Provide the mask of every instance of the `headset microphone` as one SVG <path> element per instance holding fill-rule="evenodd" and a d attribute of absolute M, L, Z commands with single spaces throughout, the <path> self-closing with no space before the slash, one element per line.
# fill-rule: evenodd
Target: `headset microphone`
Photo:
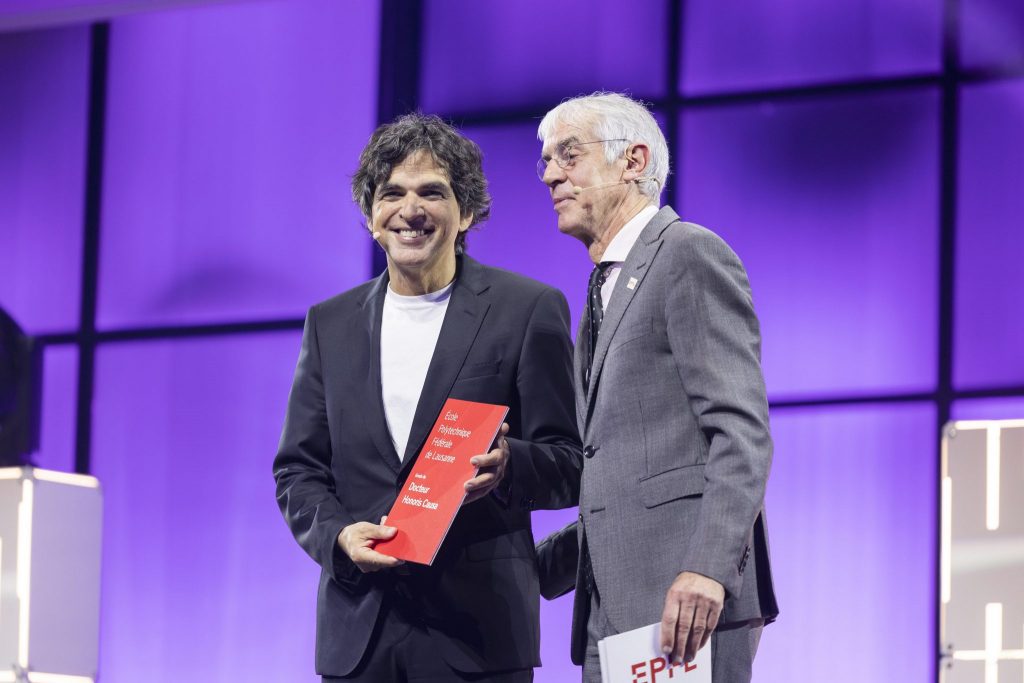
<path fill-rule="evenodd" d="M 577 186 L 573 186 L 572 190 L 575 195 L 579 195 L 583 192 L 587 190 L 602 189 L 628 183 L 634 181 L 623 181 L 621 180 L 616 182 L 600 184 L 586 187 Z"/>
<path fill-rule="evenodd" d="M 601 189 L 616 186 L 622 184 L 636 183 L 638 184 L 644 181 L 655 180 L 653 177 L 639 177 L 632 180 L 622 180 L 610 183 L 606 183 L 587 187 L 573 186 L 572 190 L 574 194 L 578 196 L 583 192 L 588 190 Z"/>

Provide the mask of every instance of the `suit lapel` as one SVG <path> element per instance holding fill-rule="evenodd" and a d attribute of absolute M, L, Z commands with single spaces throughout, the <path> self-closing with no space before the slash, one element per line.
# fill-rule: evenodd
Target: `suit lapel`
<path fill-rule="evenodd" d="M 452 388 L 478 333 L 490 305 L 486 299 L 480 296 L 489 286 L 484 268 L 468 257 L 461 256 L 455 284 L 417 406 L 401 470 L 406 471 L 415 459 Z"/>
<path fill-rule="evenodd" d="M 589 420 L 604 361 L 616 331 L 628 307 L 639 290 L 652 262 L 661 246 L 661 235 L 667 226 L 679 220 L 678 215 L 669 207 L 663 207 L 647 224 L 629 253 L 619 273 L 615 286 L 602 322 L 594 354 L 590 380 L 583 412 Z"/>
<path fill-rule="evenodd" d="M 370 350 L 369 359 L 368 385 L 364 395 L 369 397 L 368 424 L 373 440 L 382 459 L 396 474 L 401 470 L 401 464 L 388 428 L 383 404 L 381 376 L 381 324 L 386 291 L 389 278 L 386 271 L 377 278 L 376 283 L 363 303 L 364 317 L 366 325 L 364 339 L 368 340 Z"/>
<path fill-rule="evenodd" d="M 589 352 L 590 336 L 587 332 L 589 323 L 589 306 L 585 304 L 578 327 L 575 343 L 573 379 L 574 383 L 574 393 L 576 406 L 577 424 L 582 424 L 586 403 L 586 395 L 584 381 L 586 371 L 584 360 Z"/>

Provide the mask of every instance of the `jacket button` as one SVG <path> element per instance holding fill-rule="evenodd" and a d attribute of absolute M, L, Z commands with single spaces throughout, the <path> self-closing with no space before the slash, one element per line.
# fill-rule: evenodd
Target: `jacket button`
<path fill-rule="evenodd" d="M 594 457 L 599 447 L 595 447 L 591 445 L 586 445 L 583 449 L 583 454 L 587 459 Z"/>

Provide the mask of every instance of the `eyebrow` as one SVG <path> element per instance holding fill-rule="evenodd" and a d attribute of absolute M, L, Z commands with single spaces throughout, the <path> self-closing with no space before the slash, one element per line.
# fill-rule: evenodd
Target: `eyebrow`
<path fill-rule="evenodd" d="M 434 181 L 436 182 L 430 182 L 420 186 L 417 189 L 418 192 L 438 192 L 447 195 L 449 191 L 449 187 L 446 183 Z"/>
<path fill-rule="evenodd" d="M 449 185 L 443 182 L 437 181 L 432 181 L 416 187 L 416 191 L 420 193 L 425 192 L 438 192 L 447 196 L 451 191 Z M 391 191 L 401 192 L 405 192 L 406 188 L 398 183 L 386 182 L 379 186 L 375 195 L 380 196 Z"/>
<path fill-rule="evenodd" d="M 578 136 L 573 135 L 559 141 L 552 147 L 555 149 L 563 149 L 566 147 L 579 143 L 580 141 Z M 550 154 L 546 153 L 542 155 L 542 159 L 550 159 Z"/>
<path fill-rule="evenodd" d="M 398 185 L 390 182 L 386 182 L 377 187 L 376 195 L 379 196 L 393 190 L 396 191 L 403 189 Z"/>

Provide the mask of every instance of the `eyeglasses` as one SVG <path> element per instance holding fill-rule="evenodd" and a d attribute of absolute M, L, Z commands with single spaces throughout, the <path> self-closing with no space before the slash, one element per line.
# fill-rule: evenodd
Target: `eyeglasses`
<path fill-rule="evenodd" d="M 561 170 L 571 170 L 575 165 L 577 160 L 583 153 L 577 152 L 577 148 L 582 146 L 608 142 L 623 141 L 628 143 L 628 139 L 608 139 L 583 142 L 574 142 L 563 144 L 558 146 L 551 158 Z M 537 161 L 536 170 L 539 179 L 543 180 L 545 174 L 550 161 L 542 158 Z"/>

